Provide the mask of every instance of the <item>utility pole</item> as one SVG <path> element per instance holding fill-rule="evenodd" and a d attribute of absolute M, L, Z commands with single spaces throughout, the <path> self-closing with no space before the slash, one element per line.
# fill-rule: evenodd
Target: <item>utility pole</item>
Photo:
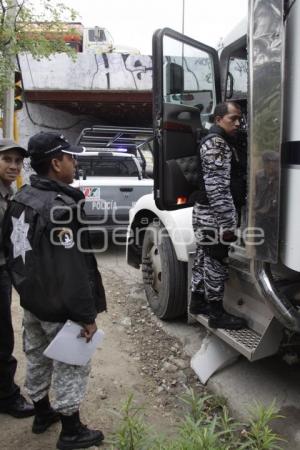
<path fill-rule="evenodd" d="M 182 34 L 184 34 L 185 30 L 185 0 L 182 0 Z"/>
<path fill-rule="evenodd" d="M 14 135 L 14 79 L 15 75 L 14 71 L 14 67 L 16 56 L 12 50 L 12 45 L 9 43 L 7 46 L 6 53 L 11 61 L 11 68 L 7 74 L 10 81 L 10 85 L 6 92 L 4 96 L 3 123 L 3 137 L 13 139 Z M 8 0 L 7 3 L 8 5 L 6 17 L 5 19 L 7 27 L 15 28 L 15 22 L 17 10 L 17 0 Z"/>

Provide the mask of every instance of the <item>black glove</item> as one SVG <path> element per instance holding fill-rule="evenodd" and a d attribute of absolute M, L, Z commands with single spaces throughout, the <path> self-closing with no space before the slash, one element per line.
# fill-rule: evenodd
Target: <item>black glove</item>
<path fill-rule="evenodd" d="M 232 230 L 223 230 L 225 231 L 221 232 L 221 240 L 222 242 L 231 243 L 236 241 L 237 240 L 237 236 L 235 234 Z"/>
<path fill-rule="evenodd" d="M 224 245 L 220 243 L 219 244 L 210 246 L 206 246 L 205 251 L 207 251 L 210 256 L 211 257 L 217 260 L 221 263 L 224 264 L 224 260 L 228 257 L 228 251 L 229 247 L 228 245 Z"/>

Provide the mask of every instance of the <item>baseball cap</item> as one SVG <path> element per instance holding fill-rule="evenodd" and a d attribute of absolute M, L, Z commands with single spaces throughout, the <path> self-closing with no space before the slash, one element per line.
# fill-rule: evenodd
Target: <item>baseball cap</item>
<path fill-rule="evenodd" d="M 5 138 L 1 139 L 0 140 L 0 152 L 2 152 L 10 150 L 16 150 L 20 152 L 20 153 L 23 157 L 27 157 L 28 155 L 28 154 L 25 148 L 21 147 L 21 146 L 11 139 Z"/>
<path fill-rule="evenodd" d="M 54 133 L 48 132 L 39 132 L 30 138 L 28 144 L 28 153 L 31 159 L 33 159 L 37 161 L 45 159 L 50 158 L 56 154 L 61 152 L 74 155 L 82 153 L 85 150 L 84 147 L 72 145 L 68 142 L 66 138 L 61 134 Z"/>
<path fill-rule="evenodd" d="M 279 160 L 279 156 L 278 152 L 271 150 L 266 150 L 262 153 L 262 157 L 263 161 L 277 161 Z"/>

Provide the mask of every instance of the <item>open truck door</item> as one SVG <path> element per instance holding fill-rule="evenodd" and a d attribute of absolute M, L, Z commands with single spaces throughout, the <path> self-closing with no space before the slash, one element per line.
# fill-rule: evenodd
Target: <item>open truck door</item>
<path fill-rule="evenodd" d="M 157 207 L 164 210 L 173 210 L 185 207 L 192 206 L 191 195 L 197 188 L 198 183 L 197 164 L 197 148 L 201 139 L 207 132 L 210 117 L 216 104 L 221 100 L 219 61 L 217 51 L 210 47 L 185 36 L 168 28 L 155 31 L 153 38 L 153 111 L 155 140 L 154 145 L 154 155 L 155 175 L 154 194 Z"/>

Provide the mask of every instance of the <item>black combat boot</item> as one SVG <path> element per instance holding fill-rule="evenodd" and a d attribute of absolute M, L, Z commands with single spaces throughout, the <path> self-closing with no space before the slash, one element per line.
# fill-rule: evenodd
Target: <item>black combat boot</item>
<path fill-rule="evenodd" d="M 196 292 L 192 292 L 191 295 L 191 301 L 189 306 L 189 310 L 190 314 L 198 315 L 199 314 L 209 315 L 209 306 L 205 299 L 204 294 L 201 294 Z"/>
<path fill-rule="evenodd" d="M 233 315 L 226 312 L 223 307 L 221 302 L 211 301 L 209 304 L 209 308 L 210 308 L 208 324 L 210 328 L 219 328 L 231 330 L 237 330 L 242 329 L 247 327 L 247 322 L 242 318 Z"/>
<path fill-rule="evenodd" d="M 61 450 L 66 450 L 87 448 L 95 445 L 96 446 L 100 444 L 104 440 L 104 436 L 102 432 L 97 430 L 91 430 L 86 426 L 81 423 L 79 413 L 78 411 L 70 416 L 61 414 L 60 416 L 62 425 L 62 430 L 59 437 L 57 444 L 57 448 Z"/>
<path fill-rule="evenodd" d="M 32 432 L 36 434 L 40 434 L 44 432 L 53 424 L 60 420 L 60 415 L 52 408 L 50 404 L 48 395 L 36 402 L 33 402 L 35 410 L 35 415 L 32 427 Z"/>

